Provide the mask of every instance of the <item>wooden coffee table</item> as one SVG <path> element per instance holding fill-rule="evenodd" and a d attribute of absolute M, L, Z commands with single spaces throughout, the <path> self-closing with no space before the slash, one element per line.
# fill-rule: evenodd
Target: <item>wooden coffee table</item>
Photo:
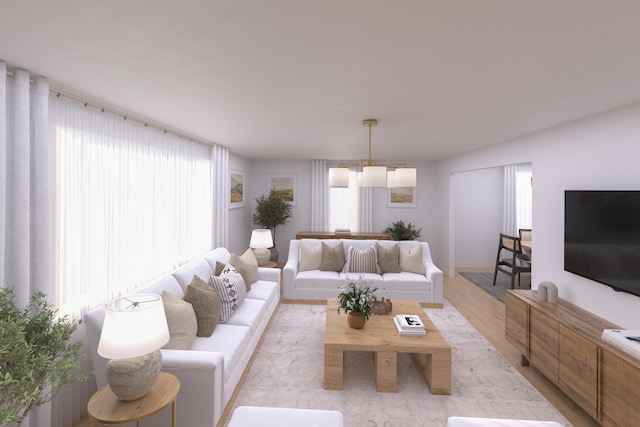
<path fill-rule="evenodd" d="M 403 300 L 393 300 L 393 313 L 382 315 L 372 315 L 363 329 L 353 329 L 348 326 L 346 313 L 337 314 L 337 300 L 333 298 L 327 301 L 326 323 L 324 345 L 324 388 L 330 390 L 343 390 L 344 351 L 367 351 L 373 354 L 376 383 L 378 392 L 397 392 L 397 353 L 411 353 L 433 394 L 451 395 L 451 348 L 425 313 L 417 301 Z M 393 322 L 394 314 L 417 314 L 424 324 L 427 332 L 425 336 L 400 336 Z"/>

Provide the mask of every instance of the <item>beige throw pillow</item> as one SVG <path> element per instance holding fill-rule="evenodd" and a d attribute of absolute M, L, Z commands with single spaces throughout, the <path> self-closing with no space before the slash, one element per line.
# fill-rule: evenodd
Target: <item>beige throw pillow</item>
<path fill-rule="evenodd" d="M 221 297 L 219 293 L 213 289 L 205 282 L 197 276 L 194 276 L 192 282 L 188 285 L 184 296 L 184 300 L 190 303 L 193 307 L 197 321 L 197 336 L 202 337 L 208 337 L 212 335 L 216 326 L 220 322 L 221 314 Z"/>
<path fill-rule="evenodd" d="M 372 246 L 366 249 L 359 249 L 352 246 L 348 246 L 346 261 L 342 271 L 346 273 L 354 272 L 355 273 L 380 273 L 381 271 L 378 266 L 377 259 L 376 247 Z"/>
<path fill-rule="evenodd" d="M 342 271 L 345 263 L 344 250 L 343 243 L 341 242 L 334 247 L 333 248 L 326 244 L 327 243 L 322 242 L 322 260 L 320 268 L 321 271 L 334 271 L 338 272 Z"/>
<path fill-rule="evenodd" d="M 250 291 L 251 285 L 258 280 L 259 271 L 258 268 L 258 264 L 253 251 L 249 248 L 239 257 L 235 254 L 231 254 L 229 263 L 242 275 L 247 292 Z"/>
<path fill-rule="evenodd" d="M 323 254 L 321 241 L 314 246 L 308 245 L 301 241 L 300 248 L 300 256 L 299 271 L 319 270 L 322 264 L 322 254 Z"/>
<path fill-rule="evenodd" d="M 169 340 L 162 348 L 169 349 L 190 350 L 197 333 L 197 321 L 194 310 L 192 305 L 181 298 L 164 290 L 161 295 L 170 336 Z"/>
<path fill-rule="evenodd" d="M 383 273 L 398 273 L 402 271 L 399 264 L 399 245 L 396 243 L 388 248 L 386 248 L 380 244 L 381 243 L 376 242 L 376 248 L 378 260 L 378 264 Z"/>
<path fill-rule="evenodd" d="M 419 274 L 426 274 L 426 271 L 422 262 L 422 246 L 419 244 L 414 247 L 410 249 L 404 245 L 400 245 L 400 249 L 399 260 L 400 269 L 404 272 L 411 272 Z"/>
<path fill-rule="evenodd" d="M 215 276 L 219 276 L 222 272 L 226 264 L 219 261 L 216 261 L 216 264 L 214 274 Z"/>

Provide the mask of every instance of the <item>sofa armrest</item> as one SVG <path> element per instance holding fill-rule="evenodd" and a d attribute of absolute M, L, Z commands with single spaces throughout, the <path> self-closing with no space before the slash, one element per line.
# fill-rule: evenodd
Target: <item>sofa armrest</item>
<path fill-rule="evenodd" d="M 208 420 L 206 425 L 216 426 L 222 414 L 222 404 L 224 393 L 223 388 L 224 364 L 222 354 L 215 352 L 188 350 L 175 350 L 161 349 L 163 358 L 162 371 L 170 373 L 176 376 L 180 382 L 180 390 L 177 404 L 180 409 L 177 413 L 177 425 L 193 425 L 192 420 Z M 206 405 L 201 403 L 210 402 Z"/>
<path fill-rule="evenodd" d="M 443 272 L 431 261 L 429 261 L 424 263 L 427 278 L 430 282 L 432 286 L 432 293 L 434 301 L 439 302 L 443 301 Z"/>
<path fill-rule="evenodd" d="M 298 272 L 298 259 L 289 259 L 285 265 L 283 269 L 283 298 L 288 299 L 292 298 L 292 291 L 294 284 L 294 282 Z"/>
<path fill-rule="evenodd" d="M 258 276 L 259 280 L 274 282 L 278 283 L 278 287 L 280 287 L 281 275 L 281 270 L 278 268 L 270 268 L 258 267 Z"/>

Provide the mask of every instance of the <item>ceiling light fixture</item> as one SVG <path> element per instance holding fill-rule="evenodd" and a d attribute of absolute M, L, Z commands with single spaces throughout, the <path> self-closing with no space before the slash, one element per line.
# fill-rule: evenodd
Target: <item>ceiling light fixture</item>
<path fill-rule="evenodd" d="M 405 164 L 378 164 L 371 159 L 371 153 L 372 127 L 377 126 L 378 121 L 374 119 L 363 120 L 363 126 L 369 127 L 369 135 L 368 158 L 364 163 L 352 164 L 340 163 L 337 168 L 329 168 L 329 183 L 330 187 L 349 187 L 349 168 L 353 167 L 358 168 L 362 167 L 362 176 L 360 186 L 378 188 L 385 187 L 389 188 L 404 187 L 416 187 L 416 180 L 417 173 L 415 168 L 407 168 Z M 387 171 L 388 167 L 395 170 Z"/>

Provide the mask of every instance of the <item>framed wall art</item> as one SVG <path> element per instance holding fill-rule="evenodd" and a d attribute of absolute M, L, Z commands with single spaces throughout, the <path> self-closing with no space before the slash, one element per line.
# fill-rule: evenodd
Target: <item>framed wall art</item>
<path fill-rule="evenodd" d="M 286 200 L 290 202 L 292 206 L 296 206 L 297 204 L 296 176 L 291 174 L 275 174 L 268 176 L 268 191 L 274 190 L 282 196 Z"/>
<path fill-rule="evenodd" d="M 398 188 L 394 188 L 388 189 L 388 207 L 399 208 L 417 208 L 417 193 L 416 188 L 408 187 L 400 187 Z"/>
<path fill-rule="evenodd" d="M 241 171 L 230 169 L 230 200 L 229 209 L 244 207 L 245 205 L 244 180 L 244 173 Z"/>

